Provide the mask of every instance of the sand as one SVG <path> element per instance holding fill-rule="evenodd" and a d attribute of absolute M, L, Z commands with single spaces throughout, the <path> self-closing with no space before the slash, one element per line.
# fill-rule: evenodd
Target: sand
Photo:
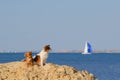
<path fill-rule="evenodd" d="M 12 62 L 8 63 L 0 64 L 0 80 L 95 80 L 95 78 L 93 74 L 88 72 L 89 71 L 83 70 L 76 70 L 75 68 L 68 66 L 64 65 L 60 65 L 49 63 L 48 63 L 44 66 L 43 67 L 36 65 L 28 67 L 27 66 L 24 62 L 20 62 L 18 61 L 16 62 Z"/>

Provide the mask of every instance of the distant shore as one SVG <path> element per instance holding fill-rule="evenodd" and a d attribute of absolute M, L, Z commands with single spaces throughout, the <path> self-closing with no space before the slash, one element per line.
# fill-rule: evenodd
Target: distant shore
<path fill-rule="evenodd" d="M 93 53 L 120 53 L 120 50 L 93 50 Z M 82 50 L 59 50 L 61 51 L 56 51 L 56 53 L 82 53 L 84 51 Z"/>
<path fill-rule="evenodd" d="M 52 53 L 82 53 L 84 51 L 82 50 L 59 50 L 51 52 Z M 120 53 L 120 50 L 94 50 L 93 53 Z M 29 51 L 0 51 L 0 53 L 24 53 Z M 33 53 L 39 53 L 39 51 L 33 51 Z"/>

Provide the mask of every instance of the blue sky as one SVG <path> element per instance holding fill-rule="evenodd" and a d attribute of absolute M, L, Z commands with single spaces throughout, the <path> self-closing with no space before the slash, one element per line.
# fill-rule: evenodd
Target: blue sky
<path fill-rule="evenodd" d="M 120 30 L 120 0 L 23 0 L 1 0 L 0 3 L 0 51 L 18 51 L 41 50 L 42 47 L 47 44 L 50 44 L 53 49 L 53 51 L 56 50 L 82 50 L 84 47 L 85 41 L 89 41 L 92 45 L 94 49 L 100 50 L 111 49 L 120 49 L 119 45 L 120 37 L 119 38 Z"/>

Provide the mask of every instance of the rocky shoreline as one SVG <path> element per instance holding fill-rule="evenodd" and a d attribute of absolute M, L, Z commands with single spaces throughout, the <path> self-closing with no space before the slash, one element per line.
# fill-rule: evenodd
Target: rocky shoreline
<path fill-rule="evenodd" d="M 51 64 L 53 63 L 47 63 L 45 66 L 41 67 L 37 65 L 32 66 L 28 67 L 26 65 L 24 62 L 19 62 L 19 61 L 17 62 L 12 62 L 8 63 L 0 64 L 0 80 L 95 80 L 95 78 L 93 74 L 88 72 L 89 71 L 84 70 L 80 71 L 75 69 L 75 68 L 69 66 L 63 65 L 59 66 L 61 65 Z"/>

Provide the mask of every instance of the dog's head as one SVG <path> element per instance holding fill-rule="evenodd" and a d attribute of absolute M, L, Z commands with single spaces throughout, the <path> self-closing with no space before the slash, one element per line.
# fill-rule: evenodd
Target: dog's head
<path fill-rule="evenodd" d="M 50 45 L 46 45 L 45 47 L 44 45 L 44 50 L 45 52 L 49 52 L 51 50 Z"/>
<path fill-rule="evenodd" d="M 32 51 L 28 52 L 26 52 L 24 56 L 27 58 L 31 58 L 32 56 Z"/>

